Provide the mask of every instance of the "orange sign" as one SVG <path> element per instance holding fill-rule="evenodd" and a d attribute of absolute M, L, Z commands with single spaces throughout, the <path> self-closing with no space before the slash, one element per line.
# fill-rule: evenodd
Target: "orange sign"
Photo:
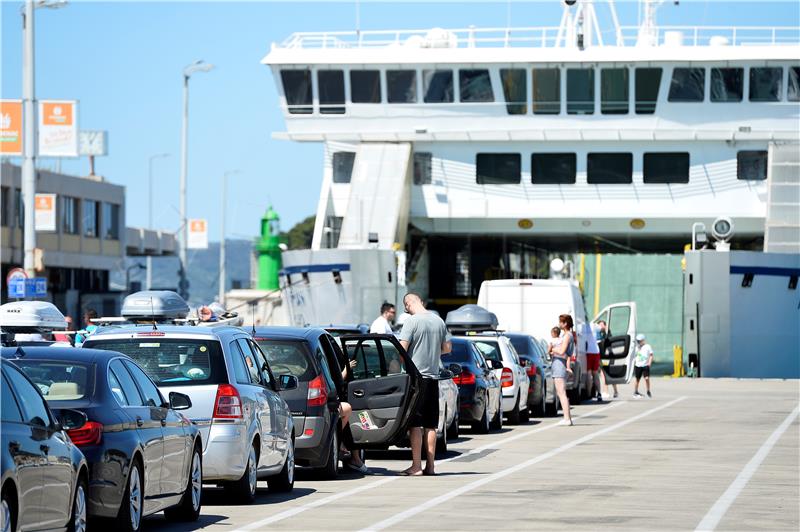
<path fill-rule="evenodd" d="M 190 232 L 197 233 L 203 233 L 207 231 L 206 226 L 206 219 L 194 219 L 190 221 Z"/>
<path fill-rule="evenodd" d="M 19 100 L 0 100 L 0 154 L 14 156 L 22 155 L 23 146 L 22 143 L 22 102 Z"/>
<path fill-rule="evenodd" d="M 74 102 L 43 102 L 41 108 L 43 125 L 48 126 L 73 126 L 73 116 Z"/>
<path fill-rule="evenodd" d="M 34 222 L 36 231 L 56 231 L 56 194 L 37 193 L 34 199 Z"/>
<path fill-rule="evenodd" d="M 35 198 L 35 209 L 43 211 L 49 211 L 53 209 L 54 201 L 54 197 L 50 195 L 37 194 Z"/>
<path fill-rule="evenodd" d="M 188 219 L 188 226 L 187 249 L 208 249 L 208 234 L 207 219 Z"/>

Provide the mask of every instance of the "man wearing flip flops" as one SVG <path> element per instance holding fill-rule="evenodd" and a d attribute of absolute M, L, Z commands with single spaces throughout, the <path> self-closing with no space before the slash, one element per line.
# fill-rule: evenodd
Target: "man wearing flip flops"
<path fill-rule="evenodd" d="M 405 310 L 411 316 L 404 322 L 399 342 L 411 357 L 414 364 L 423 377 L 420 401 L 409 422 L 409 436 L 412 452 L 412 465 L 400 474 L 406 476 L 435 475 L 434 463 L 436 440 L 436 430 L 438 426 L 439 406 L 438 378 L 439 374 L 440 356 L 451 351 L 450 335 L 443 320 L 438 316 L 427 311 L 419 295 L 409 292 L 403 299 Z M 427 449 L 426 466 L 423 471 L 421 464 L 421 455 L 423 438 Z"/>

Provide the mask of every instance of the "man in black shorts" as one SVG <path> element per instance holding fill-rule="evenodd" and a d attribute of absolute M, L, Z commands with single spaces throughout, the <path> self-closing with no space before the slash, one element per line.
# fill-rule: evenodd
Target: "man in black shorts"
<path fill-rule="evenodd" d="M 414 364 L 423 376 L 421 396 L 409 423 L 409 435 L 412 451 L 412 466 L 401 473 L 407 476 L 435 475 L 434 460 L 435 456 L 436 430 L 438 426 L 439 408 L 438 378 L 439 374 L 440 356 L 451 351 L 450 336 L 442 319 L 426 310 L 420 297 L 414 293 L 407 293 L 403 300 L 405 310 L 410 316 L 404 323 L 399 342 L 410 355 Z M 424 437 L 428 457 L 425 469 L 421 468 L 421 454 Z"/>

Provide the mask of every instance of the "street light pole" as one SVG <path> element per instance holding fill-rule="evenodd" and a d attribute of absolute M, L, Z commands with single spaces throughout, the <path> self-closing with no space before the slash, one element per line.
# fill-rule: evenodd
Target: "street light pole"
<path fill-rule="evenodd" d="M 21 171 L 21 189 L 24 218 L 23 240 L 24 257 L 23 266 L 29 277 L 33 277 L 35 273 L 34 262 L 34 250 L 36 246 L 35 221 L 34 215 L 36 138 L 35 123 L 34 52 L 34 14 L 35 8 L 33 0 L 26 0 L 24 7 L 23 20 L 23 73 L 22 77 L 23 117 L 23 159 Z"/>
<path fill-rule="evenodd" d="M 188 125 L 189 103 L 189 79 L 194 72 L 207 72 L 213 69 L 213 65 L 200 60 L 186 67 L 183 72 L 183 112 L 181 154 L 180 195 L 180 201 L 181 235 L 179 253 L 180 262 L 179 279 L 179 292 L 184 299 L 188 299 L 187 262 L 187 240 L 188 236 L 187 217 L 187 181 L 188 159 Z"/>
<path fill-rule="evenodd" d="M 219 293 L 218 298 L 221 305 L 225 308 L 226 304 L 225 298 L 226 278 L 226 226 L 227 182 L 228 176 L 240 173 L 240 170 L 232 170 L 224 173 L 222 183 L 222 206 L 221 213 L 222 217 L 221 226 L 220 253 L 219 278 Z"/>
<path fill-rule="evenodd" d="M 148 162 L 148 195 L 149 199 L 148 212 L 148 229 L 153 230 L 153 161 L 158 158 L 165 158 L 170 155 L 167 153 L 161 153 L 150 156 Z M 146 261 L 146 290 L 152 290 L 152 256 L 147 254 Z"/>

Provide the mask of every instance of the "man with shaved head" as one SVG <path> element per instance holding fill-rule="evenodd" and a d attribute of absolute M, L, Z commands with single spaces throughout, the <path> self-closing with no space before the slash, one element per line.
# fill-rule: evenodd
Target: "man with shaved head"
<path fill-rule="evenodd" d="M 405 320 L 400 336 L 400 343 L 410 355 L 414 364 L 422 375 L 421 397 L 409 422 L 409 435 L 412 451 L 412 466 L 400 474 L 408 476 L 435 475 L 434 464 L 435 450 L 439 413 L 439 401 L 438 380 L 441 355 L 451 352 L 450 336 L 442 319 L 437 315 L 427 311 L 419 295 L 410 291 L 403 299 L 405 310 L 410 316 Z M 425 470 L 421 466 L 421 455 L 423 440 L 426 446 L 427 453 Z"/>

